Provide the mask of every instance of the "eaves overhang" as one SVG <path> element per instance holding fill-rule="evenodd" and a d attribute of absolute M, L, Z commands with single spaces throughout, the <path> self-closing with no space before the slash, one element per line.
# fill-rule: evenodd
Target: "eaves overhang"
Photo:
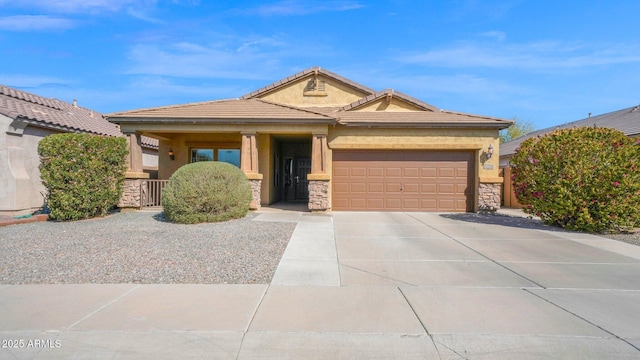
<path fill-rule="evenodd" d="M 504 129 L 510 126 L 502 123 L 462 123 L 440 122 L 421 123 L 411 122 L 400 122 L 396 121 L 392 122 L 344 122 L 340 121 L 339 125 L 350 127 L 379 128 L 452 128 L 459 129 L 463 128 L 484 129 L 495 129 L 499 130 Z"/>
<path fill-rule="evenodd" d="M 118 124 L 130 124 L 134 123 L 145 124 L 150 124 L 154 123 L 161 124 L 184 125 L 195 125 L 200 124 L 213 125 L 218 124 L 222 125 L 237 124 L 269 124 L 292 125 L 320 124 L 333 125 L 337 123 L 337 119 L 327 117 L 326 119 L 320 118 L 313 119 L 305 118 L 289 118 L 285 119 L 277 118 L 193 118 L 161 118 L 139 117 L 113 117 L 108 119 L 110 122 Z"/>

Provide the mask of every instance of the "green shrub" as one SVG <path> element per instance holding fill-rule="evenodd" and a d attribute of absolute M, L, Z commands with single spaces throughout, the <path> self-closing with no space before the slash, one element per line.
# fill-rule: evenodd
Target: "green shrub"
<path fill-rule="evenodd" d="M 123 183 L 125 179 L 126 165 L 125 157 L 128 152 L 127 144 L 124 138 L 105 137 L 86 134 L 67 133 L 50 135 L 39 142 L 38 151 L 41 160 L 40 167 L 41 179 L 47 190 L 50 217 L 55 220 L 76 220 L 104 216 L 108 210 L 116 206 L 122 194 Z"/>
<path fill-rule="evenodd" d="M 640 226 L 640 140 L 629 139 L 620 131 L 604 128 L 575 128 L 571 129 L 558 130 L 543 137 L 533 138 L 524 141 L 511 159 L 514 189 L 519 202 L 525 206 L 525 212 L 540 216 L 545 223 L 559 226 L 569 229 L 596 232 L 625 230 Z"/>
<path fill-rule="evenodd" d="M 173 174 L 163 192 L 163 204 L 165 217 L 172 222 L 188 224 L 207 222 L 216 222 L 239 218 L 246 216 L 252 199 L 252 192 L 250 184 L 245 174 L 238 168 L 230 164 L 222 162 L 198 162 L 183 166 Z"/>

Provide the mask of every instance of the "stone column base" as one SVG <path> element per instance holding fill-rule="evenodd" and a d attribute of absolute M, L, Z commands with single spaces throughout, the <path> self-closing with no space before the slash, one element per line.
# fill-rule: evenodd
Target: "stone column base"
<path fill-rule="evenodd" d="M 250 181 L 252 192 L 252 200 L 250 205 L 250 209 L 253 210 L 259 210 L 261 206 L 261 186 L 262 180 L 260 179 L 252 179 L 248 180 Z"/>
<path fill-rule="evenodd" d="M 479 183 L 479 192 L 478 211 L 496 211 L 500 209 L 501 201 L 501 183 Z"/>
<path fill-rule="evenodd" d="M 330 208 L 329 199 L 329 180 L 309 180 L 309 199 L 308 208 L 312 211 L 325 211 Z"/>
<path fill-rule="evenodd" d="M 123 193 L 119 201 L 117 206 L 120 208 L 134 208 L 139 209 L 141 206 L 142 196 L 141 191 L 142 186 L 146 179 L 126 179 L 123 186 Z"/>

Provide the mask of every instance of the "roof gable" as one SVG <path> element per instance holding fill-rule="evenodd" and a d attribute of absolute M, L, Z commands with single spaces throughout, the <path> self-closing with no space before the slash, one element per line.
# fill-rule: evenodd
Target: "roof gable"
<path fill-rule="evenodd" d="M 357 83 L 324 69 L 318 67 L 314 67 L 303 71 L 273 83 L 246 95 L 240 98 L 242 99 L 260 98 L 273 102 L 286 104 L 301 107 L 341 107 L 363 97 L 374 93 L 375 91 L 367 87 Z"/>
<path fill-rule="evenodd" d="M 342 110 L 347 111 L 352 111 L 354 110 L 361 111 L 439 111 L 436 107 L 427 103 L 392 89 L 386 89 L 369 95 L 343 107 Z"/>

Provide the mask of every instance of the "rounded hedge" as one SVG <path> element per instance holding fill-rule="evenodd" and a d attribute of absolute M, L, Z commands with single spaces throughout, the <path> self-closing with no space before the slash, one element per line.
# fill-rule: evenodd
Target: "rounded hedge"
<path fill-rule="evenodd" d="M 230 164 L 222 162 L 197 162 L 180 167 L 172 176 L 164 189 L 162 201 L 164 209 L 165 218 L 172 222 L 187 224 L 207 222 L 216 222 L 239 218 L 246 216 L 252 199 L 252 193 L 251 186 L 245 174 L 238 168 Z"/>
<path fill-rule="evenodd" d="M 125 158 L 128 152 L 127 141 L 121 137 L 108 137 L 86 134 L 66 133 L 50 135 L 44 138 L 38 143 L 38 151 L 40 158 L 40 170 L 42 183 L 47 188 L 47 204 L 49 208 L 51 219 L 61 221 L 77 220 L 103 216 L 111 209 L 117 205 L 123 191 L 123 187 L 127 165 Z"/>
<path fill-rule="evenodd" d="M 539 216 L 547 224 L 559 226 L 569 229 L 595 232 L 628 230 L 640 226 L 640 140 L 630 139 L 623 133 L 613 129 L 584 127 L 578 128 L 557 130 L 543 137 L 531 138 L 523 142 L 511 159 L 513 185 L 518 201 L 525 206 L 524 212 Z"/>

